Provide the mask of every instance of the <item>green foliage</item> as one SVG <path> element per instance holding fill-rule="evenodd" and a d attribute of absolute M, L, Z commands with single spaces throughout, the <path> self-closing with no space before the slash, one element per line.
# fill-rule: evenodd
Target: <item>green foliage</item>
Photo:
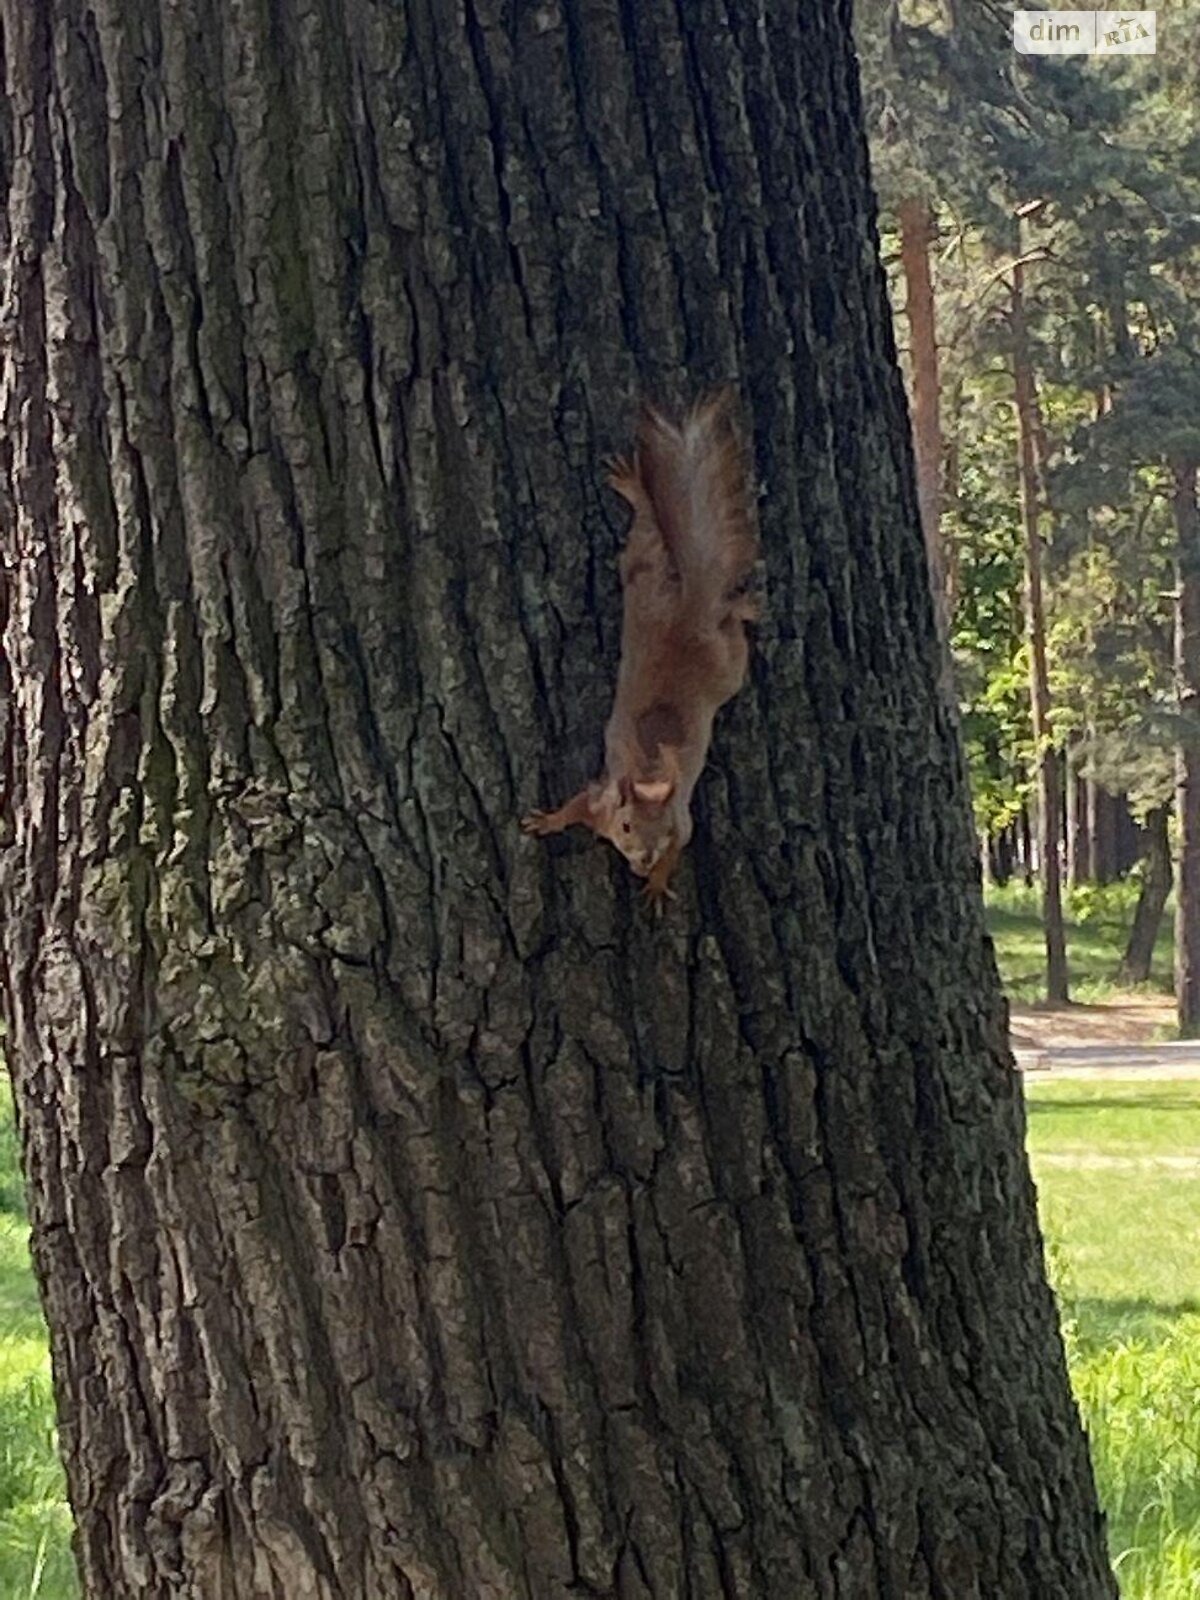
<path fill-rule="evenodd" d="M 1033 747 L 1029 708 L 1029 677 L 1022 605 L 1023 546 L 1017 495 L 1015 421 L 990 370 L 980 375 L 964 375 L 956 388 L 954 425 L 961 447 L 956 493 L 944 514 L 944 534 L 952 549 L 957 581 L 951 643 L 979 831 L 989 835 L 1012 823 L 1029 796 Z"/>
<path fill-rule="evenodd" d="M 1200 20 L 1198 0 L 1182 0 L 1160 12 L 1159 55 L 1122 61 L 1022 57 L 1010 48 L 1011 11 L 985 0 L 966 9 L 942 0 L 864 0 L 856 19 L 874 169 L 884 209 L 885 244 L 900 200 L 916 196 L 931 204 L 940 231 L 933 255 L 946 455 L 943 531 L 958 580 L 952 639 L 979 828 L 989 834 L 1010 825 L 1027 799 L 1031 758 L 1021 599 L 1023 560 L 1007 317 L 1014 255 L 1025 259 L 1026 310 L 1041 420 L 1042 525 L 1054 738 L 1071 745 L 1074 763 L 1141 813 L 1167 799 L 1172 784 L 1172 750 L 1179 733 L 1171 668 L 1174 529 L 1169 501 L 1172 463 L 1200 457 L 1200 92 L 1193 46 Z M 904 304 L 892 259 L 894 303 Z"/>
<path fill-rule="evenodd" d="M 0 1218 L 7 1216 L 24 1217 L 24 1188 L 21 1176 L 17 1131 L 13 1114 L 7 1078 L 0 1069 L 0 1157 Z"/>
<path fill-rule="evenodd" d="M 78 1591 L 70 1545 L 71 1521 L 56 1444 L 55 1414 L 44 1325 L 29 1261 L 28 1236 L 10 1098 L 6 1081 L 0 1084 L 0 1596 L 7 1600 L 73 1600 Z"/>
<path fill-rule="evenodd" d="M 1114 943 L 1123 941 L 1132 920 L 1140 888 L 1140 879 L 1133 874 L 1123 880 L 1103 885 L 1091 883 L 1075 885 L 1065 891 L 1065 902 L 1068 916 L 1082 928 L 1108 934 Z"/>
<path fill-rule="evenodd" d="M 1033 1082 L 1028 1086 L 1029 1148 L 1038 1190 L 1050 1272 L 1059 1299 L 1072 1382 L 1085 1426 L 1123 1600 L 1195 1600 L 1200 1562 L 1200 1311 L 1200 1237 L 1195 1228 L 1195 1185 L 1200 1163 L 1200 1083 L 1104 1081 Z"/>

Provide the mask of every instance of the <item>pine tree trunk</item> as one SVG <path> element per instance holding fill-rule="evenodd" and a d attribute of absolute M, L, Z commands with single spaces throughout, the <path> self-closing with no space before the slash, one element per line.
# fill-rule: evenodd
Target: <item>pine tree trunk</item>
<path fill-rule="evenodd" d="M 903 402 L 877 260 L 847 9 L 531 6 L 134 0 L 0 0 L 13 132 L 6 139 L 0 534 L 6 672 L 0 973 L 84 1588 L 91 1600 L 649 1600 L 656 1597 L 1115 1596 L 1043 1264 L 1002 997 L 983 924 L 971 816 L 954 728 L 936 690 L 938 655 Z M 615 854 L 592 842 L 523 840 L 515 818 L 594 772 L 617 659 L 619 508 L 602 487 L 601 457 L 627 445 L 639 393 L 670 403 L 738 375 L 760 470 L 768 603 L 750 688 L 722 716 L 676 904 L 655 924 Z"/>
<path fill-rule="evenodd" d="M 1033 834 L 1028 805 L 1024 805 L 1021 811 L 1019 827 L 1020 858 L 1023 880 L 1026 888 L 1033 888 L 1035 876 Z"/>
<path fill-rule="evenodd" d="M 1117 981 L 1126 984 L 1139 984 L 1147 981 L 1151 973 L 1154 949 L 1171 884 L 1172 867 L 1168 835 L 1168 807 L 1164 805 L 1150 812 L 1146 819 L 1146 864 L 1128 940 L 1117 974 Z"/>
<path fill-rule="evenodd" d="M 1093 776 L 1089 775 L 1085 782 L 1085 804 L 1090 847 L 1090 881 L 1100 881 L 1100 875 L 1103 870 L 1101 859 L 1103 852 L 1103 819 L 1102 815 L 1103 799 L 1103 791 Z"/>
<path fill-rule="evenodd" d="M 1116 812 L 1112 796 L 1093 780 L 1089 780 L 1088 802 L 1089 824 L 1092 846 L 1092 882 L 1103 885 L 1113 882 L 1118 875 L 1117 832 Z"/>
<path fill-rule="evenodd" d="M 1078 749 L 1069 749 L 1066 762 L 1066 793 L 1067 825 L 1066 854 L 1068 883 L 1073 887 L 1088 881 L 1091 875 L 1090 860 L 1090 835 L 1088 825 L 1085 784 L 1078 767 Z"/>
<path fill-rule="evenodd" d="M 1188 460 L 1173 462 L 1173 512 L 1176 536 L 1175 678 L 1180 727 L 1176 755 L 1176 808 L 1178 836 L 1176 879 L 1175 967 L 1177 1016 L 1181 1038 L 1200 1037 L 1200 523 L 1196 495 L 1197 463 Z"/>
<path fill-rule="evenodd" d="M 1096 747 L 1097 731 L 1090 718 L 1084 731 L 1084 747 L 1087 753 L 1078 781 L 1079 786 L 1078 803 L 1082 837 L 1079 846 L 1079 882 L 1094 882 L 1096 874 L 1095 856 L 1097 796 L 1100 792 L 1091 769 L 1092 754 Z M 1090 622 L 1087 627 L 1087 649 L 1091 650 Z"/>
<path fill-rule="evenodd" d="M 984 853 L 987 861 L 987 877 L 989 882 L 999 887 L 1005 887 L 1012 876 L 1011 846 L 1008 830 L 991 836 L 987 839 Z"/>
<path fill-rule="evenodd" d="M 1141 858 L 1145 848 L 1145 843 L 1142 832 L 1132 814 L 1127 793 L 1122 793 L 1114 798 L 1116 825 L 1115 833 L 1116 875 L 1118 879 L 1124 878 Z"/>
<path fill-rule="evenodd" d="M 1011 826 L 1005 830 L 998 843 L 997 858 L 998 880 L 1006 885 L 1012 878 L 1014 867 L 1014 830 Z"/>
<path fill-rule="evenodd" d="M 941 490 L 942 440 L 940 418 L 940 384 L 935 301 L 929 254 L 935 237 L 933 212 L 927 200 L 911 196 L 899 204 L 901 261 L 905 282 L 912 373 L 911 408 L 918 500 L 935 605 L 942 634 L 948 638 L 946 571 L 941 532 Z"/>
<path fill-rule="evenodd" d="M 1041 568 L 1040 494 L 1035 451 L 1038 416 L 1037 400 L 1029 348 L 1024 298 L 1024 269 L 1019 258 L 1013 268 L 1011 311 L 1012 360 L 1019 443 L 1019 481 L 1025 541 L 1025 582 L 1026 628 L 1030 659 L 1030 695 L 1038 790 L 1039 857 L 1046 952 L 1047 998 L 1051 1004 L 1065 1004 L 1069 998 L 1060 866 L 1061 782 L 1052 729 Z"/>
<path fill-rule="evenodd" d="M 961 421 L 963 382 L 960 375 L 951 385 L 948 413 L 951 420 L 951 426 L 945 442 L 941 505 L 944 510 L 952 513 L 957 510 L 960 497 L 961 453 Z M 947 533 L 943 519 L 940 542 L 945 570 L 945 587 L 947 615 L 953 620 L 957 604 L 961 580 L 958 550 L 955 539 Z"/>

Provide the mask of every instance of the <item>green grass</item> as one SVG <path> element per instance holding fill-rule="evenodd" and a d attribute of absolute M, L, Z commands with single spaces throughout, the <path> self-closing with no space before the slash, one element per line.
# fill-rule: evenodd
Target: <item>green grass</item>
<path fill-rule="evenodd" d="M 1073 998 L 1084 1003 L 1104 999 L 1115 992 L 1114 974 L 1123 953 L 1139 888 L 1133 877 L 1102 888 L 1085 886 L 1067 893 L 1065 908 L 1067 951 Z M 987 923 L 995 945 L 998 964 L 1009 998 L 1030 1004 L 1045 997 L 1045 950 L 1038 890 L 1011 883 L 1003 889 L 990 887 L 986 896 Z M 1160 925 L 1148 988 L 1168 994 L 1172 992 L 1173 954 L 1172 913 L 1169 905 Z"/>
<path fill-rule="evenodd" d="M 1109 1518 L 1109 1540 L 1125 1600 L 1197 1600 L 1200 1595 L 1200 1228 L 1200 1082 L 1060 1081 L 1028 1085 L 1029 1144 L 1076 1395 L 1089 1433 L 1099 1492 Z"/>
<path fill-rule="evenodd" d="M 28 1237 L 7 1082 L 0 1081 L 0 1597 L 4 1600 L 70 1600 L 79 1595 L 70 1548 L 71 1522 L 55 1440 L 54 1410 L 45 1329 L 29 1260 Z"/>

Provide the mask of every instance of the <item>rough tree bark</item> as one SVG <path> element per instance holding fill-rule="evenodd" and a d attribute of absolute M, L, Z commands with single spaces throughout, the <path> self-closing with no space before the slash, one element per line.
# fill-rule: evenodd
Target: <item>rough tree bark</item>
<path fill-rule="evenodd" d="M 345 0 L 0 0 L 9 94 L 3 132 L 4 673 L 3 994 L 81 1568 L 90 1597 L 493 1600 L 1115 1595 L 1042 1259 L 1000 990 L 984 931 L 961 760 L 943 704 L 906 422 L 876 250 L 846 7 L 645 5 Z M 593 771 L 615 666 L 620 511 L 602 487 L 601 456 L 627 444 L 639 393 L 674 402 L 733 375 L 753 421 L 770 601 L 751 686 L 723 717 L 678 904 L 654 926 L 611 850 L 523 841 L 515 818 Z"/>
<path fill-rule="evenodd" d="M 1175 944 L 1175 981 L 1178 1024 L 1181 1037 L 1200 1037 L 1200 515 L 1196 489 L 1197 463 L 1190 459 L 1172 463 L 1173 487 L 1172 504 L 1176 538 L 1175 677 L 1179 728 L 1176 750 L 1176 811 L 1178 834 L 1176 875 Z"/>
<path fill-rule="evenodd" d="M 1031 721 L 1036 752 L 1038 849 L 1046 955 L 1047 999 L 1053 1004 L 1067 1003 L 1069 995 L 1062 899 L 1060 844 L 1062 799 L 1060 771 L 1052 726 L 1042 582 L 1041 498 L 1035 439 L 1039 428 L 1037 396 L 1029 346 L 1024 294 L 1024 268 L 1019 248 L 1012 272 L 1010 323 L 1015 407 L 1018 425 L 1020 495 L 1024 533 L 1026 634 L 1029 651 Z"/>
<path fill-rule="evenodd" d="M 1172 866 L 1168 832 L 1168 805 L 1154 808 L 1145 818 L 1146 863 L 1127 943 L 1117 974 L 1118 982 L 1133 984 L 1144 983 L 1150 978 L 1154 948 L 1171 884 Z"/>

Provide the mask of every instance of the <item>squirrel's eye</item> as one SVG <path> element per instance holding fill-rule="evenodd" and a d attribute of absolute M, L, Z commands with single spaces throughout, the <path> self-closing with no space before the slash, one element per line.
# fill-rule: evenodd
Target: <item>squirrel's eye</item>
<path fill-rule="evenodd" d="M 627 835 L 631 832 L 631 824 L 627 821 L 622 823 L 622 832 Z"/>

